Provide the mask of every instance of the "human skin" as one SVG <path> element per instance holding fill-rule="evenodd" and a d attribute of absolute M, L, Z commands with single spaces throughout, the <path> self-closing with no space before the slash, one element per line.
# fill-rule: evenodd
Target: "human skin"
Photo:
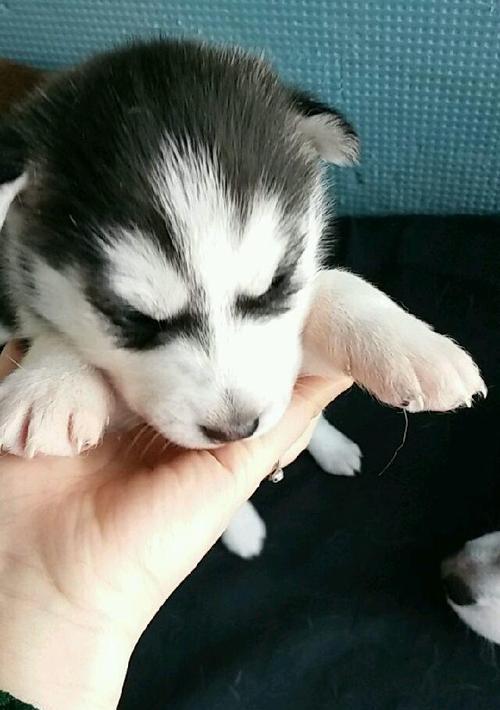
<path fill-rule="evenodd" d="M 287 466 L 307 445 L 317 417 L 325 406 L 353 383 L 346 376 L 333 380 L 306 376 L 298 381 L 289 407 L 277 427 L 264 436 L 208 451 L 188 451 L 166 445 L 159 437 L 147 440 L 147 432 L 137 438 L 137 432 L 107 435 L 99 447 L 77 458 L 40 458 L 26 460 L 7 455 L 0 458 L 0 688 L 44 710 L 109 710 L 117 706 L 130 656 L 140 636 L 161 605 L 194 568 L 221 535 L 235 512 L 252 494 L 278 461 Z M 0 357 L 0 379 L 22 362 L 22 352 L 18 344 L 10 343 Z"/>

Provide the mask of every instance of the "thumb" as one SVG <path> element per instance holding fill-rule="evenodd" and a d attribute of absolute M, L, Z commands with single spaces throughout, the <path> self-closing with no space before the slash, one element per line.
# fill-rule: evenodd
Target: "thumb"
<path fill-rule="evenodd" d="M 282 458 L 285 466 L 294 456 L 286 456 L 291 449 L 295 457 L 299 452 L 292 448 L 311 425 L 311 420 L 315 419 L 327 405 L 352 385 L 352 380 L 346 376 L 339 377 L 335 381 L 316 376 L 308 376 L 298 379 L 290 405 L 281 420 L 274 429 L 263 436 L 234 443 L 210 452 L 224 467 L 232 473 L 237 482 L 237 495 L 241 502 L 251 496 L 262 480 Z M 307 437 L 303 437 L 303 443 L 307 446 Z"/>

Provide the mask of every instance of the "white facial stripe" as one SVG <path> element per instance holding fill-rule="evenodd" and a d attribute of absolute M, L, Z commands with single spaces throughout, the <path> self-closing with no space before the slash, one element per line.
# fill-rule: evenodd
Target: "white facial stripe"
<path fill-rule="evenodd" d="M 286 245 L 285 236 L 280 234 L 282 217 L 277 197 L 261 194 L 256 197 L 246 224 L 242 224 L 237 210 L 220 177 L 220 170 L 207 153 L 186 149 L 181 156 L 177 147 L 166 140 L 153 182 L 153 191 L 159 201 L 161 209 L 173 227 L 175 238 L 181 241 L 188 265 L 197 281 L 203 286 L 214 308 L 225 307 L 239 294 L 257 295 L 264 292 L 270 284 Z"/>
<path fill-rule="evenodd" d="M 165 140 L 153 179 L 152 189 L 161 209 L 173 226 L 174 233 L 179 236 L 188 234 L 189 238 L 182 245 L 184 249 L 191 248 L 194 252 L 199 248 L 212 249 L 219 246 L 221 235 L 234 235 L 237 225 L 235 210 L 218 176 L 218 172 L 212 161 L 206 153 L 187 148 L 182 154 L 173 142 Z"/>
<path fill-rule="evenodd" d="M 12 202 L 16 196 L 26 185 L 26 177 L 23 173 L 19 178 L 11 182 L 0 185 L 0 229 L 1 229 L 5 220 L 7 213 Z"/>
<path fill-rule="evenodd" d="M 181 277 L 170 264 L 165 255 L 153 241 L 138 232 L 121 231 L 107 240 L 104 246 L 111 270 L 111 286 L 113 291 L 134 307 L 150 316 L 161 319 L 174 315 L 183 309 L 187 305 L 188 295 L 186 287 Z"/>
<path fill-rule="evenodd" d="M 248 413 L 259 418 L 259 434 L 275 425 L 287 405 L 301 359 L 300 335 L 310 296 L 309 289 L 302 290 L 287 313 L 275 318 L 261 319 L 235 317 L 232 307 L 236 295 L 252 288 L 256 295 L 267 288 L 286 248 L 284 229 L 300 229 L 307 235 L 304 251 L 297 264 L 300 277 L 306 280 L 316 269 L 315 251 L 322 225 L 321 192 L 313 196 L 310 212 L 298 223 L 284 223 L 278 200 L 258 195 L 244 225 L 223 190 L 209 182 L 218 171 L 212 170 L 196 185 L 201 168 L 197 166 L 198 173 L 182 176 L 186 184 L 179 186 L 175 174 L 163 181 L 181 200 L 173 206 L 172 195 L 166 192 L 164 209 L 191 272 L 183 283 L 149 235 L 133 232 L 106 235 L 114 289 L 142 310 L 163 317 L 192 297 L 190 281 L 198 281 L 204 290 L 204 318 L 210 331 L 210 348 L 205 350 L 197 339 L 176 339 L 152 350 L 136 351 L 117 347 L 106 319 L 94 311 L 87 301 L 77 272 L 59 273 L 40 261 L 34 271 L 39 309 L 93 364 L 109 373 L 115 386 L 131 409 L 145 417 L 169 439 L 185 446 L 207 446 L 207 440 L 200 427 L 214 421 L 230 428 L 233 417 Z"/>
<path fill-rule="evenodd" d="M 284 254 L 286 243 L 285 235 L 281 233 L 281 212 L 277 199 L 262 196 L 256 199 L 251 213 L 243 234 L 237 257 L 238 263 L 238 286 L 240 293 L 248 295 L 258 295 L 264 292 L 270 284 L 280 261 Z"/>
<path fill-rule="evenodd" d="M 89 348 L 93 354 L 101 351 L 106 352 L 111 346 L 111 342 L 102 327 L 101 320 L 88 303 L 84 295 L 83 289 L 77 271 L 68 268 L 64 273 L 55 269 L 41 259 L 35 259 L 33 266 L 33 279 L 36 286 L 36 310 L 80 348 Z"/>
<path fill-rule="evenodd" d="M 308 210 L 303 217 L 301 226 L 302 232 L 306 237 L 304 244 L 304 249 L 298 265 L 304 279 L 309 280 L 313 278 L 319 266 L 318 252 L 322 237 L 325 224 L 324 191 L 323 187 L 319 179 Z"/>

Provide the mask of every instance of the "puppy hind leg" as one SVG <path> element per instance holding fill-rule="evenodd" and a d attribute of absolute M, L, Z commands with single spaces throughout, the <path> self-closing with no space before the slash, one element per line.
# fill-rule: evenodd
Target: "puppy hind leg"
<path fill-rule="evenodd" d="M 309 452 L 317 463 L 325 472 L 336 475 L 353 476 L 361 470 L 362 453 L 358 445 L 352 441 L 326 420 L 323 414 L 318 420 L 308 447 Z"/>
<path fill-rule="evenodd" d="M 222 536 L 221 540 L 228 550 L 245 559 L 250 559 L 259 555 L 262 551 L 266 535 L 266 529 L 265 524 L 253 505 L 247 500 L 235 514 L 229 524 Z"/>

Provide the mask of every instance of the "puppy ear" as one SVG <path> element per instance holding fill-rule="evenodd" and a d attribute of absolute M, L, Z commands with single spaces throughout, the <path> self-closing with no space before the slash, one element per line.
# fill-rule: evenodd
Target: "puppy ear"
<path fill-rule="evenodd" d="M 23 138 L 8 121 L 4 120 L 0 122 L 0 186 L 6 183 L 12 182 L 21 176 L 25 169 L 27 154 L 26 144 Z"/>
<path fill-rule="evenodd" d="M 357 164 L 359 155 L 359 139 L 353 128 L 338 111 L 314 99 L 302 92 L 292 91 L 292 104 L 299 114 L 300 118 L 299 127 L 313 145 L 320 157 L 326 161 L 339 166 L 347 166 Z"/>

